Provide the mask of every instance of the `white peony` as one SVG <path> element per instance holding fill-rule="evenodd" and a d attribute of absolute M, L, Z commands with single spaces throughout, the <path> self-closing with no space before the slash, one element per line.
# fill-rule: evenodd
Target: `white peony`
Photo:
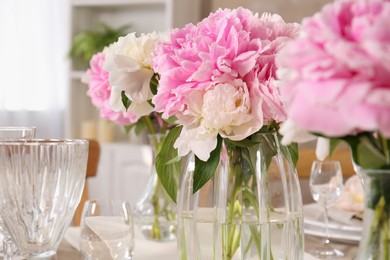
<path fill-rule="evenodd" d="M 118 41 L 110 45 L 105 51 L 106 55 L 106 59 L 104 63 L 104 68 L 109 74 L 109 80 L 112 87 L 110 99 L 110 105 L 114 111 L 124 111 L 125 109 L 122 103 L 121 92 L 124 91 L 126 95 L 132 102 L 129 109 L 139 116 L 147 115 L 153 111 L 153 107 L 148 102 L 153 96 L 151 92 L 149 84 L 154 72 L 152 68 L 153 53 L 158 41 L 164 39 L 164 35 L 155 33 L 143 34 L 139 37 L 132 33 L 118 39 Z"/>
<path fill-rule="evenodd" d="M 180 123 L 184 125 L 180 135 L 175 144 L 175 148 L 178 148 L 178 152 L 179 156 L 185 156 L 189 151 L 193 151 L 196 156 L 203 161 L 207 161 L 211 152 L 216 148 L 217 142 L 217 135 L 219 134 L 224 138 L 238 141 L 243 139 L 258 131 L 263 125 L 263 118 L 261 106 L 262 101 L 255 97 L 251 97 L 246 84 L 240 80 L 236 80 L 231 83 L 219 84 L 212 86 L 205 92 L 204 90 L 192 91 L 188 96 L 186 113 L 178 118 Z"/>
<path fill-rule="evenodd" d="M 356 175 L 351 176 L 346 182 L 342 191 L 336 203 L 335 204 L 336 207 L 343 210 L 359 212 L 363 212 L 364 208 L 364 193 L 363 189 L 362 180 Z"/>

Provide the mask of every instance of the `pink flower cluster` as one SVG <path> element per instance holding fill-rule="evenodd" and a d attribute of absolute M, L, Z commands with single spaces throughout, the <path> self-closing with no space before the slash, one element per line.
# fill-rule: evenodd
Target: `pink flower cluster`
<path fill-rule="evenodd" d="M 111 87 L 109 83 L 109 76 L 108 72 L 103 69 L 103 63 L 105 59 L 104 53 L 97 53 L 91 58 L 90 63 L 90 69 L 87 70 L 85 79 L 82 80 L 89 85 L 87 94 L 91 99 L 92 103 L 100 110 L 100 115 L 101 117 L 115 122 L 120 125 L 129 125 L 135 122 L 139 119 L 134 113 L 130 111 L 124 112 L 116 112 L 111 109 L 109 104 L 111 91 Z"/>
<path fill-rule="evenodd" d="M 285 119 L 283 105 L 279 97 L 277 89 L 273 87 L 272 81 L 275 76 L 275 54 L 285 41 L 296 36 L 298 29 L 297 24 L 286 24 L 280 16 L 265 14 L 260 18 L 248 10 L 241 8 L 233 10 L 219 10 L 196 25 L 190 24 L 181 29 L 172 30 L 171 35 L 171 42 L 163 43 L 158 46 L 154 60 L 154 70 L 160 74 L 160 78 L 158 92 L 152 101 L 156 106 L 156 110 L 164 113 L 165 118 L 174 115 L 185 115 L 187 99 L 191 91 L 205 91 L 220 83 L 232 82 L 237 79 L 241 79 L 243 84 L 247 84 L 251 96 L 259 96 L 264 103 L 263 108 L 266 119 L 281 121 Z"/>
<path fill-rule="evenodd" d="M 321 133 L 327 136 L 336 137 L 352 134 L 362 131 L 378 131 L 390 138 L 390 0 L 337 0 L 327 5 L 318 13 L 311 17 L 303 20 L 303 36 L 285 45 L 280 52 L 278 58 L 278 66 L 285 68 L 280 72 L 284 77 L 281 89 L 282 95 L 285 99 L 289 119 L 293 120 L 299 127 L 311 132 Z"/>
<path fill-rule="evenodd" d="M 243 7 L 234 10 L 226 9 L 216 11 L 196 25 L 189 24 L 183 28 L 173 30 L 170 35 L 170 41 L 158 45 L 154 59 L 154 69 L 160 76 L 158 92 L 153 99 L 156 111 L 163 112 L 163 117 L 177 116 L 179 123 L 189 127 L 183 129 L 181 136 L 187 135 L 188 140 L 197 140 L 216 139 L 217 134 L 233 140 L 242 140 L 257 131 L 265 124 L 273 120 L 279 122 L 283 121 L 286 117 L 283 104 L 278 89 L 274 83 L 276 69 L 275 60 L 275 55 L 283 44 L 298 34 L 299 28 L 297 24 L 286 24 L 280 16 L 276 15 L 264 14 L 259 17 Z M 210 144 L 209 150 L 215 148 L 216 141 Z"/>

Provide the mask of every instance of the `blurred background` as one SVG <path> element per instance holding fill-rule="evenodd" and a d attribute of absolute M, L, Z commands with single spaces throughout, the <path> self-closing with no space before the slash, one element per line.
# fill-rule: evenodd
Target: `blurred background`
<path fill-rule="evenodd" d="M 173 28 L 197 22 L 219 8 L 234 8 L 242 6 L 260 14 L 264 12 L 277 13 L 288 22 L 300 22 L 306 16 L 312 15 L 328 1 L 322 0 L 60 0 L 56 1 L 48 0 L 2 0 L 0 4 L 0 72 L 0 126 L 34 125 L 38 127 L 37 136 L 46 138 L 77 137 L 94 138 L 104 142 L 138 141 L 131 135 L 127 135 L 122 128 L 99 118 L 98 112 L 86 94 L 88 86 L 80 81 L 88 66 L 88 60 L 91 55 L 118 35 L 131 32 L 144 33 L 155 31 L 167 32 Z"/>

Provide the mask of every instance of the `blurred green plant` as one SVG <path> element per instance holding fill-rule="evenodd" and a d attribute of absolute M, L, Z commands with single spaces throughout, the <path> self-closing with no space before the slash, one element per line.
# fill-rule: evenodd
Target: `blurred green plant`
<path fill-rule="evenodd" d="M 113 28 L 108 25 L 104 23 L 99 23 L 94 30 L 81 32 L 74 36 L 71 48 L 68 55 L 71 58 L 75 59 L 75 61 L 80 63 L 83 65 L 88 66 L 88 64 L 93 55 L 103 50 L 103 48 L 114 42 L 118 40 L 119 37 L 127 34 L 130 25 L 125 25 L 118 28 Z"/>

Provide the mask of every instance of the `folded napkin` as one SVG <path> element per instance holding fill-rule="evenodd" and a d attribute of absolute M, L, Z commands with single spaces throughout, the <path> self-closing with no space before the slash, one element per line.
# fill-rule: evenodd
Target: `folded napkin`
<path fill-rule="evenodd" d="M 333 206 L 329 208 L 328 212 L 329 218 L 341 223 L 353 226 L 361 227 L 362 225 L 362 216 L 360 212 L 342 210 L 336 207 Z"/>
<path fill-rule="evenodd" d="M 123 217 L 118 217 L 94 216 L 92 217 L 85 217 L 85 225 L 91 229 L 105 244 L 108 248 L 112 257 L 115 259 L 115 255 L 116 256 L 126 255 L 126 251 L 134 246 L 134 239 L 132 231 L 132 226 L 123 222 Z M 104 245 L 101 245 L 99 249 L 100 249 L 102 253 L 108 253 Z"/>
<path fill-rule="evenodd" d="M 362 227 L 362 221 L 354 216 L 357 214 L 355 212 L 347 211 L 336 208 L 332 206 L 328 209 L 329 223 L 329 228 L 338 230 L 339 229 L 344 229 L 358 231 L 360 232 Z M 318 226 L 324 226 L 324 211 L 323 207 L 316 203 L 311 204 L 307 204 L 303 206 L 304 222 L 307 224 Z"/>
<path fill-rule="evenodd" d="M 80 233 L 81 231 L 79 226 L 69 226 L 64 236 L 64 239 L 73 247 L 79 251 L 80 251 Z"/>
<path fill-rule="evenodd" d="M 140 230 L 137 227 L 135 230 L 135 240 L 134 255 L 134 259 L 139 260 L 153 260 L 157 259 L 162 260 L 174 260 L 178 259 L 177 248 L 176 241 L 160 242 L 153 241 L 145 239 Z M 80 251 L 80 227 L 69 227 L 64 237 L 65 239 L 70 245 Z"/>

